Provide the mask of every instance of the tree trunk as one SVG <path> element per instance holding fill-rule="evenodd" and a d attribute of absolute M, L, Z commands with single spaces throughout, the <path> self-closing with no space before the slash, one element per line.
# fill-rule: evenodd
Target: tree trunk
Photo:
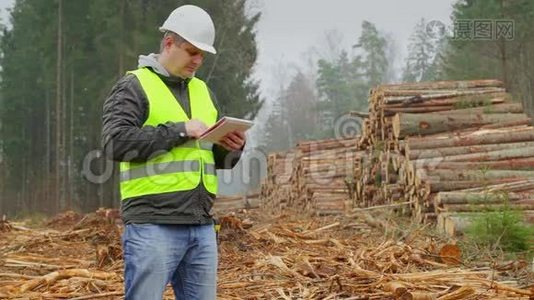
<path fill-rule="evenodd" d="M 459 114 L 478 114 L 482 113 L 485 114 L 508 113 L 512 113 L 519 114 L 525 112 L 522 103 L 501 103 L 499 104 L 490 105 L 479 107 L 468 108 L 462 109 L 456 109 L 450 113 Z M 438 111 L 433 114 L 447 114 L 447 111 Z"/>
<path fill-rule="evenodd" d="M 486 144 L 507 143 L 529 141 L 534 141 L 534 128 L 530 127 L 529 128 L 513 130 L 501 130 L 490 131 L 484 134 L 470 135 L 458 137 L 442 138 L 444 139 L 408 137 L 405 144 L 409 146 L 410 149 L 422 149 L 446 147 L 478 145 Z"/>
<path fill-rule="evenodd" d="M 63 23 L 62 16 L 62 0 L 58 0 L 58 9 L 57 11 L 58 15 L 57 40 L 56 44 L 57 46 L 56 69 L 56 93 L 55 116 L 56 131 L 55 136 L 56 147 L 55 154 L 56 161 L 55 170 L 55 189 L 54 198 L 55 204 L 54 206 L 56 211 L 60 210 L 62 201 L 61 188 L 61 180 L 62 176 L 61 167 L 62 152 L 61 137 L 61 125 L 62 93 L 62 38 L 63 34 L 62 23 Z"/>
<path fill-rule="evenodd" d="M 530 147 L 534 147 L 534 141 L 528 141 L 530 142 L 510 143 L 504 143 L 481 145 L 464 146 L 452 147 L 444 147 L 433 149 L 417 149 L 413 150 L 405 149 L 405 154 L 410 160 L 423 159 L 438 157 L 454 156 L 467 154 L 480 153 L 487 153 L 500 150 L 510 149 L 514 149 Z"/>
<path fill-rule="evenodd" d="M 477 180 L 473 181 L 467 181 L 461 180 L 459 181 L 445 180 L 429 178 L 424 182 L 425 190 L 432 192 L 433 193 L 451 191 L 455 191 L 473 188 L 498 184 L 509 182 L 517 182 L 518 180 L 514 178 L 502 179 L 496 179 L 481 181 Z"/>
<path fill-rule="evenodd" d="M 420 167 L 431 166 L 437 164 L 441 162 L 462 162 L 466 161 L 473 162 L 492 161 L 496 161 L 512 159 L 518 159 L 522 158 L 525 159 L 529 158 L 534 157 L 534 147 L 530 147 L 528 148 L 516 148 L 499 150 L 487 152 L 483 152 L 464 154 L 449 156 L 444 156 L 414 160 L 413 162 L 415 166 Z"/>
<path fill-rule="evenodd" d="M 54 195 L 51 191 L 51 186 L 52 178 L 51 174 L 52 170 L 51 165 L 54 162 L 51 151 L 52 129 L 51 115 L 52 111 L 52 107 L 50 94 L 47 90 L 46 97 L 46 133 L 46 141 L 45 150 L 46 156 L 44 161 L 45 167 L 45 172 L 44 176 L 45 184 L 44 182 L 45 196 L 43 200 L 42 200 L 48 208 L 53 210 L 53 206 L 51 202 L 52 195 Z"/>
<path fill-rule="evenodd" d="M 61 144 L 62 154 L 61 158 L 62 164 L 61 195 L 61 207 L 60 205 L 62 211 L 70 209 L 70 200 L 68 197 L 68 193 L 69 165 L 68 157 L 69 149 L 67 149 L 68 144 L 67 141 L 67 131 L 66 126 L 68 126 L 68 116 L 69 118 L 67 103 L 68 105 L 67 96 L 67 86 L 68 74 L 66 69 L 66 65 L 63 60 L 65 51 L 66 37 L 64 36 L 61 44 L 62 48 L 61 65 L 62 70 L 61 73 L 61 86 L 62 90 L 61 93 L 62 97 L 61 132 Z"/>
<path fill-rule="evenodd" d="M 124 73 L 124 58 L 125 50 L 124 52 L 126 42 L 125 39 L 124 29 L 125 17 L 125 10 L 126 0 L 121 0 L 120 3 L 119 19 L 120 25 L 119 33 L 118 62 L 118 75 L 119 77 L 123 75 Z"/>
<path fill-rule="evenodd" d="M 512 178 L 525 179 L 534 179 L 534 171 L 503 170 L 458 170 L 436 169 L 431 170 L 427 170 L 421 173 L 421 170 L 417 170 L 417 176 L 422 179 L 435 177 L 441 180 L 446 180 L 459 181 L 463 180 L 470 181 L 480 181 L 498 179 Z"/>
<path fill-rule="evenodd" d="M 486 185 L 479 187 L 472 188 L 463 190 L 463 191 L 468 192 L 478 192 L 482 191 L 489 192 L 515 192 L 534 191 L 534 179 L 520 179 L 518 180 L 504 183 L 500 183 L 492 185 Z"/>
<path fill-rule="evenodd" d="M 483 212 L 492 211 L 502 211 L 503 207 L 503 204 L 474 205 L 466 204 L 451 204 L 449 205 L 444 205 L 443 210 L 447 212 L 476 212 L 485 211 Z M 529 199 L 525 203 L 517 204 L 513 204 L 510 208 L 514 210 L 527 211 L 534 210 L 534 199 Z"/>
<path fill-rule="evenodd" d="M 487 106 L 494 104 L 504 103 L 509 100 L 509 97 L 502 88 L 498 90 L 455 92 L 450 94 L 428 95 L 412 97 L 404 97 L 386 98 L 383 103 L 379 107 L 384 109 L 406 107 L 422 107 L 449 106 L 453 109 L 456 108 L 458 109 L 470 107 Z"/>
<path fill-rule="evenodd" d="M 504 87 L 503 82 L 499 80 L 473 80 L 469 81 L 443 81 L 423 82 L 419 82 L 411 84 L 404 83 L 400 84 L 390 84 L 382 85 L 381 88 L 386 91 L 387 91 L 388 95 L 397 91 L 401 92 L 405 90 L 416 90 L 424 93 L 428 90 L 448 89 L 453 90 L 468 89 L 479 88 Z"/>
<path fill-rule="evenodd" d="M 531 201 L 534 197 L 531 193 L 517 193 L 511 192 L 507 193 L 491 192 L 475 192 L 453 191 L 448 192 L 441 192 L 437 193 L 434 199 L 436 204 L 469 204 L 473 205 L 494 204 L 502 204 L 507 203 L 511 204 L 515 202 L 526 200 Z"/>
<path fill-rule="evenodd" d="M 524 114 L 493 114 L 487 115 L 483 114 L 467 115 L 463 114 L 455 115 L 452 112 L 450 115 L 428 114 L 419 114 L 399 113 L 393 117 L 393 131 L 396 138 L 400 138 L 412 135 L 425 135 L 468 128 L 475 127 L 480 127 L 484 125 L 520 121 L 529 122 L 529 117 Z"/>
<path fill-rule="evenodd" d="M 400 113 L 420 113 L 445 112 L 445 113 L 449 112 L 454 109 L 454 106 L 450 105 L 437 105 L 435 106 L 407 107 L 390 107 L 384 108 L 384 112 L 389 115 L 389 114 Z"/>
<path fill-rule="evenodd" d="M 74 99 L 75 95 L 74 80 L 74 73 L 73 68 L 71 68 L 70 84 L 70 88 L 69 119 L 69 144 L 68 167 L 68 197 L 71 207 L 71 208 L 78 207 L 78 205 L 73 205 L 74 203 L 78 204 L 74 196 L 74 192 L 76 188 L 74 184 L 74 148 L 74 107 L 75 103 Z"/>
<path fill-rule="evenodd" d="M 469 162 L 448 162 L 446 161 L 435 164 L 428 164 L 427 166 L 432 168 L 443 169 L 481 169 L 504 170 L 534 170 L 534 157 L 526 157 L 528 158 L 515 159 L 511 159 L 499 161 L 491 161 Z"/>

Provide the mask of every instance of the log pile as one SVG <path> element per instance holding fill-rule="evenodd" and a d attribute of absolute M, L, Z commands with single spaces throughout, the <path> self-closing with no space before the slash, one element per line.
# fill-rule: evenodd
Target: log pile
<path fill-rule="evenodd" d="M 264 206 L 274 212 L 280 212 L 287 208 L 295 209 L 301 212 L 322 215 L 344 213 L 352 207 L 356 188 L 355 178 L 360 177 L 361 171 L 362 159 L 365 154 L 365 151 L 357 151 L 357 139 L 337 139 L 311 141 L 305 141 L 298 143 L 296 147 L 284 154 L 271 154 L 268 159 L 268 175 L 262 185 L 261 196 L 261 201 Z"/>
<path fill-rule="evenodd" d="M 494 80 L 476 80 L 468 81 L 428 82 L 379 86 L 371 91 L 369 117 L 365 120 L 360 144 L 374 154 L 360 182 L 360 200 L 366 207 L 399 201 L 411 202 L 411 211 L 416 219 L 425 222 L 438 222 L 439 229 L 451 234 L 458 233 L 461 226 L 454 226 L 455 221 L 465 224 L 465 213 L 501 209 L 505 203 L 515 209 L 524 211 L 527 220 L 534 214 L 534 185 L 534 127 L 530 126 L 530 119 L 523 111 L 521 104 L 513 101 L 503 87 L 502 82 Z M 496 197 L 501 193 L 505 193 L 506 197 Z M 377 178 L 382 180 L 376 184 Z M 478 201 L 470 201 L 476 197 Z"/>
<path fill-rule="evenodd" d="M 259 207 L 259 194 L 249 194 L 242 196 L 218 196 L 215 201 L 212 210 L 213 214 L 222 214 L 227 212 L 236 211 L 243 209 L 254 209 Z"/>
<path fill-rule="evenodd" d="M 292 150 L 285 152 L 273 153 L 268 156 L 267 163 L 267 175 L 261 186 L 260 195 L 260 201 L 262 209 L 274 212 L 279 213 L 285 208 L 290 197 L 291 185 L 290 180 L 295 161 L 295 153 L 293 148 Z"/>

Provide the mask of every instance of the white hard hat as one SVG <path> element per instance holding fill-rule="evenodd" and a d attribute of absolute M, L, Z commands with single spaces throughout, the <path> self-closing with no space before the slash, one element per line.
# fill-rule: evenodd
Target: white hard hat
<path fill-rule="evenodd" d="M 201 50 L 215 54 L 217 52 L 213 46 L 215 35 L 215 30 L 213 22 L 208 13 L 201 8 L 193 5 L 185 5 L 177 8 L 172 12 L 159 29 L 162 32 L 170 31 L 179 35 L 193 45 Z"/>

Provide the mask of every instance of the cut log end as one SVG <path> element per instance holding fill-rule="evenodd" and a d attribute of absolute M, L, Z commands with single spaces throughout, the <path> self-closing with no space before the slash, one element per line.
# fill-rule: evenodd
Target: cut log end
<path fill-rule="evenodd" d="M 445 244 L 441 249 L 439 254 L 442 262 L 449 265 L 457 265 L 461 263 L 461 252 L 460 248 L 456 245 L 450 244 Z"/>

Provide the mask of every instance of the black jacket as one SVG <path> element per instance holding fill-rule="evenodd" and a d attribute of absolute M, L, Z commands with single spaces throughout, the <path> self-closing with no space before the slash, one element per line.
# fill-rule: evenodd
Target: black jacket
<path fill-rule="evenodd" d="M 148 100 L 135 75 L 127 74 L 115 84 L 104 104 L 102 140 L 107 157 L 116 161 L 122 161 L 143 162 L 149 159 L 153 153 L 163 150 L 167 151 L 190 140 L 186 133 L 184 122 L 169 122 L 156 126 L 142 126 L 148 116 Z M 201 182 L 194 190 L 141 196 L 126 199 L 121 202 L 121 215 L 124 223 L 189 224 L 207 224 L 212 223 L 210 212 L 215 196 L 207 191 Z M 191 116 L 187 86 L 190 80 L 165 76 L 152 69 L 159 76 L 171 91 L 189 117 Z M 241 155 L 241 151 L 230 152 L 217 145 L 213 145 L 216 169 L 230 169 L 236 164 Z M 211 96 L 216 108 L 220 112 L 214 96 L 210 91 Z"/>

